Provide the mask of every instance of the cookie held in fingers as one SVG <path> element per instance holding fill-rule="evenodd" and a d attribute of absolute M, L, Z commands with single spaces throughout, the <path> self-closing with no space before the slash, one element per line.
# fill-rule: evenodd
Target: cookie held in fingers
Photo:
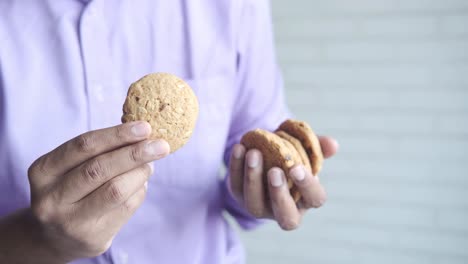
<path fill-rule="evenodd" d="M 322 167 L 323 159 L 324 161 L 323 155 L 318 137 L 316 135 L 311 128 L 306 122 L 291 119 L 287 119 L 279 126 L 278 131 L 283 131 L 296 138 L 300 141 L 307 154 L 309 158 L 313 174 L 313 175 L 317 175 L 320 171 Z"/>
<path fill-rule="evenodd" d="M 290 176 L 289 171 L 294 165 L 303 164 L 304 168 L 315 175 L 321 170 L 323 159 L 323 155 L 318 138 L 307 123 L 300 121 L 288 119 L 282 123 L 274 133 L 259 129 L 253 130 L 246 133 L 240 141 L 247 149 L 257 149 L 262 153 L 264 161 L 263 169 L 265 185 L 267 184 L 266 177 L 268 170 L 274 167 L 279 167 L 286 173 L 288 185 L 291 194 L 296 202 L 300 199 L 301 195 Z"/>
<path fill-rule="evenodd" d="M 149 139 L 164 139 L 170 145 L 171 153 L 177 150 L 187 143 L 193 132 L 198 117 L 199 107 L 197 98 L 190 86 L 181 79 L 174 75 L 167 73 L 153 73 L 145 76 L 132 84 L 129 89 L 123 107 L 123 115 L 121 119 L 123 123 L 140 120 L 148 122 L 152 128 L 152 133 Z"/>
<path fill-rule="evenodd" d="M 298 153 L 301 159 L 301 163 L 304 165 L 305 169 L 311 171 L 311 166 L 309 158 L 301 142 L 296 138 L 285 132 L 285 131 L 280 130 L 275 132 L 276 136 L 277 135 L 291 144 L 295 149 Z"/>
<path fill-rule="evenodd" d="M 265 189 L 267 189 L 267 174 L 268 170 L 274 167 L 280 168 L 287 173 L 295 164 L 301 163 L 301 157 L 292 144 L 275 134 L 261 129 L 256 129 L 246 133 L 241 140 L 241 144 L 245 146 L 246 149 L 257 149 L 262 153 L 263 161 L 263 180 Z M 293 181 L 289 178 L 287 178 L 288 186 L 290 189 L 292 195 L 297 202 L 301 196 L 294 186 Z"/>

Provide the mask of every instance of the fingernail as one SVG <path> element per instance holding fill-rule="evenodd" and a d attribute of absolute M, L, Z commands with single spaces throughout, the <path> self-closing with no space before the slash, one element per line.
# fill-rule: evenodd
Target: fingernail
<path fill-rule="evenodd" d="M 272 169 L 269 174 L 269 176 L 270 184 L 274 187 L 278 187 L 282 186 L 284 181 L 283 178 L 283 173 L 281 170 L 277 169 Z"/>
<path fill-rule="evenodd" d="M 144 187 L 146 191 L 148 188 L 148 183 L 147 180 L 144 184 Z"/>
<path fill-rule="evenodd" d="M 243 152 L 241 147 L 239 145 L 235 145 L 237 146 L 234 146 L 233 153 L 234 158 L 236 159 L 240 159 L 242 155 L 242 151 Z"/>
<path fill-rule="evenodd" d="M 163 140 L 155 140 L 157 141 L 152 141 L 147 143 L 145 147 L 145 151 L 147 155 L 157 157 L 155 158 L 160 158 L 165 156 L 170 152 L 170 148 L 167 142 Z"/>
<path fill-rule="evenodd" d="M 152 162 L 148 162 L 150 163 L 146 163 L 149 165 L 151 174 L 155 173 L 154 172 L 154 163 Z"/>
<path fill-rule="evenodd" d="M 142 137 L 147 135 L 150 134 L 151 130 L 151 126 L 146 122 L 137 122 L 136 124 L 132 126 L 131 131 L 132 134 L 136 137 Z"/>
<path fill-rule="evenodd" d="M 306 173 L 304 168 L 301 166 L 295 166 L 290 172 L 291 175 L 295 180 L 300 181 L 304 180 L 305 178 Z"/>
<path fill-rule="evenodd" d="M 248 167 L 253 168 L 255 168 L 259 166 L 260 160 L 258 153 L 255 151 L 253 152 L 251 152 L 249 156 L 248 154 L 247 163 Z"/>

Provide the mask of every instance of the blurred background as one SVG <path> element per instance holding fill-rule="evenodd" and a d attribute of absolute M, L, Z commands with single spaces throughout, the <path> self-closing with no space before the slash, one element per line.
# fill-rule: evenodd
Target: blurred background
<path fill-rule="evenodd" d="M 321 179 L 328 191 L 328 203 L 322 208 L 309 212 L 299 230 L 292 232 L 282 232 L 275 224 L 266 225 L 255 231 L 241 234 L 248 252 L 248 263 L 262 264 L 291 263 L 398 263 L 457 264 L 468 263 L 468 0 L 289 0 L 274 0 L 272 4 L 278 55 L 284 73 L 286 90 L 289 105 L 298 118 L 308 121 L 318 133 L 333 135 L 339 140 L 341 147 L 339 155 L 325 163 Z"/>

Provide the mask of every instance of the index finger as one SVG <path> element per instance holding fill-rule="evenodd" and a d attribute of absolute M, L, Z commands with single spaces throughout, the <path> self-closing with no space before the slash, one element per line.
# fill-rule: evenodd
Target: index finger
<path fill-rule="evenodd" d="M 141 121 L 136 121 L 123 124 L 112 127 L 91 131 L 80 135 L 66 142 L 50 152 L 44 155 L 34 162 L 29 172 L 34 174 L 41 173 L 41 177 L 56 177 L 65 173 L 84 162 L 100 154 L 146 139 L 151 134 L 151 127 L 147 122 Z"/>

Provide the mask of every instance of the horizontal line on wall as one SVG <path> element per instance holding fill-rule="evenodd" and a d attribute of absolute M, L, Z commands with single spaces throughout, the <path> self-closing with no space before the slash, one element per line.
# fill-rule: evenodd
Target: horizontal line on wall
<path fill-rule="evenodd" d="M 363 227 L 368 228 L 374 230 L 383 230 L 392 232 L 395 231 L 415 231 L 421 233 L 440 234 L 452 236 L 457 237 L 468 237 L 468 231 L 461 230 L 457 229 L 451 229 L 438 227 L 434 226 L 433 228 L 427 227 L 421 227 L 415 224 L 413 225 L 403 225 L 381 224 L 374 221 L 342 220 L 338 218 L 320 216 L 320 225 L 334 226 L 338 225 L 347 226 Z"/>
<path fill-rule="evenodd" d="M 425 10 L 415 11 L 391 10 L 387 12 L 359 12 L 355 11 L 351 12 L 341 12 L 339 11 L 335 12 L 325 11 L 322 9 L 316 13 L 308 7 L 308 18 L 317 19 L 333 19 L 354 18 L 360 19 L 363 18 L 365 19 L 370 18 L 374 19 L 377 18 L 411 18 L 418 17 L 416 18 L 427 17 L 447 17 L 453 16 L 468 15 L 468 8 L 454 8 L 450 10 L 443 10 L 439 9 Z M 272 15 L 274 20 L 299 20 L 303 18 L 300 16 L 291 16 L 292 12 L 288 12 L 287 16 L 280 13 L 284 10 L 279 11 L 275 8 L 275 4 L 273 2 Z"/>
<path fill-rule="evenodd" d="M 455 140 L 463 142 L 468 140 L 468 132 L 463 132 L 457 133 L 455 132 L 451 133 L 431 132 L 433 131 L 425 132 L 405 132 L 403 127 L 400 129 L 403 131 L 397 131 L 393 132 L 373 130 L 363 129 L 358 128 L 360 127 L 350 127 L 349 129 L 333 128 L 328 128 L 326 129 L 328 133 L 332 133 L 332 135 L 341 135 L 344 137 L 350 137 L 362 139 L 366 138 L 367 139 L 371 138 L 374 139 L 390 140 L 394 141 L 403 140 L 413 139 L 424 140 L 429 140 L 445 138 L 450 138 L 451 140 Z M 324 130 L 319 127 L 316 127 L 319 131 Z M 468 121 L 468 115 L 467 118 Z"/>
<path fill-rule="evenodd" d="M 340 196 L 330 197 L 327 202 L 334 202 L 344 204 L 357 204 L 377 206 L 377 205 L 382 206 L 395 206 L 395 201 L 391 201 L 387 199 L 379 199 L 379 197 L 375 197 L 371 200 L 365 198 L 349 197 Z M 397 204 L 399 207 L 406 208 L 412 208 L 417 207 L 423 209 L 428 209 L 432 210 L 440 208 L 454 210 L 468 211 L 468 206 L 462 206 L 456 205 L 458 206 L 448 205 L 434 205 L 425 203 L 413 202 L 409 201 L 405 201 Z"/>
<path fill-rule="evenodd" d="M 375 85 L 366 84 L 364 85 L 349 84 L 337 85 L 329 84 L 321 85 L 317 88 L 318 85 L 305 82 L 300 82 L 292 80 L 284 80 L 286 90 L 304 91 L 310 91 L 310 89 L 325 90 L 342 91 L 348 91 L 351 89 L 358 92 L 382 90 L 382 91 L 393 90 L 391 91 L 429 92 L 452 91 L 458 91 L 458 92 L 467 90 L 467 85 L 455 85 L 449 84 L 442 87 L 439 85 L 428 86 L 418 85 L 387 85 L 389 84 L 379 85 L 377 89 Z"/>
<path fill-rule="evenodd" d="M 438 108 L 436 109 L 428 107 L 397 107 L 399 106 L 391 107 L 367 107 L 363 108 L 343 107 L 329 107 L 325 105 L 303 104 L 288 104 L 294 108 L 307 107 L 311 112 L 319 110 L 325 113 L 341 113 L 345 115 L 350 114 L 362 113 L 363 114 L 371 112 L 375 114 L 383 114 L 391 112 L 411 115 L 414 114 L 420 114 L 424 113 L 428 116 L 442 116 L 447 115 L 458 114 L 468 115 L 468 108 L 449 109 L 451 108 Z"/>
<path fill-rule="evenodd" d="M 457 237 L 464 237 L 468 236 L 468 231 L 465 231 L 457 229 L 451 229 L 436 227 L 430 228 L 432 227 L 421 227 L 417 225 L 402 225 L 380 224 L 370 220 L 368 221 L 363 221 L 353 220 L 349 221 L 341 220 L 337 218 L 327 217 L 320 217 L 320 218 L 327 221 L 322 221 L 332 225 L 330 226 L 337 225 L 341 225 L 350 226 L 350 225 L 358 227 L 365 227 L 377 230 L 400 231 L 404 230 L 413 231 L 423 232 L 432 234 L 437 233 L 441 233 L 452 236 Z"/>
<path fill-rule="evenodd" d="M 406 160 L 410 159 L 419 162 L 424 161 L 443 164 L 444 162 L 454 161 L 462 163 L 468 163 L 468 155 L 463 157 L 457 156 L 459 157 L 447 157 L 444 155 L 440 155 L 436 157 L 418 156 L 414 154 L 410 155 L 399 155 L 388 153 L 378 153 L 356 152 L 346 152 L 342 150 L 339 154 L 341 159 L 356 160 L 380 161 L 385 160 L 395 160 L 396 163 L 398 158 L 402 158 Z"/>
<path fill-rule="evenodd" d="M 350 139 L 350 138 L 357 139 L 375 139 L 396 142 L 404 140 L 439 140 L 442 138 L 447 138 L 461 142 L 466 142 L 468 139 L 468 133 L 464 132 L 456 133 L 457 132 L 450 133 L 428 132 L 427 133 L 421 132 L 386 132 L 374 130 L 358 129 L 360 128 L 339 129 L 320 126 L 315 125 L 314 128 L 315 131 L 320 134 L 324 134 L 332 136 L 343 139 L 343 138 Z M 404 126 L 400 129 L 404 130 Z"/>
<path fill-rule="evenodd" d="M 400 160 L 404 160 L 406 161 L 410 159 L 416 162 L 421 162 L 423 161 L 444 164 L 447 162 L 450 162 L 466 164 L 468 161 L 468 156 L 463 158 L 457 157 L 459 158 L 447 157 L 440 157 L 429 159 L 426 157 L 418 157 L 414 156 L 410 157 L 406 156 L 399 157 L 401 156 L 372 153 L 363 153 L 361 152 L 357 153 L 343 152 L 342 149 L 339 155 L 339 159 L 346 160 L 355 160 L 359 161 L 366 160 L 370 162 L 373 161 L 385 161 L 392 160 L 397 163 Z M 338 157 L 334 158 L 338 160 Z"/>
<path fill-rule="evenodd" d="M 428 63 L 435 64 L 439 66 L 468 66 L 468 58 L 450 59 L 437 59 L 439 60 L 424 59 L 414 60 L 416 59 L 408 60 L 374 60 L 370 59 L 366 60 L 355 60 L 351 59 L 347 60 L 328 60 L 323 58 L 319 59 L 311 59 L 307 61 L 303 60 L 291 59 L 285 58 L 287 59 L 280 59 L 280 66 L 286 69 L 290 67 L 299 68 L 317 67 L 324 66 L 341 66 L 350 67 L 355 66 L 374 67 L 378 68 L 380 66 L 410 66 L 419 67 L 421 66 L 426 67 Z"/>
<path fill-rule="evenodd" d="M 277 45 L 284 43 L 292 43 L 303 42 L 324 45 L 328 43 L 334 43 L 338 42 L 342 44 L 359 42 L 374 43 L 412 43 L 419 42 L 424 43 L 424 41 L 440 42 L 443 43 L 453 41 L 468 40 L 468 34 L 441 34 L 443 33 L 419 36 L 415 36 L 411 34 L 398 36 L 391 36 L 385 35 L 373 36 L 363 33 L 357 33 L 342 37 L 328 36 L 318 36 L 314 37 L 308 36 L 301 37 L 297 36 L 283 36 L 277 32 L 275 37 Z"/>
<path fill-rule="evenodd" d="M 387 18 L 430 17 L 437 17 L 437 18 L 454 16 L 467 15 L 468 13 L 468 8 L 454 8 L 450 10 L 433 9 L 423 10 L 398 10 L 372 11 L 364 11 L 366 12 L 355 11 L 343 12 L 342 10 L 338 11 L 328 11 L 321 9 L 319 13 L 314 11 L 313 9 L 307 8 L 300 13 L 298 12 L 288 12 L 280 13 L 284 10 L 276 11 L 274 4 L 272 10 L 273 8 L 272 16 L 274 21 L 283 21 L 300 20 L 305 16 L 313 20 L 317 20 L 324 19 L 328 20 L 339 19 L 364 19 Z"/>
<path fill-rule="evenodd" d="M 386 184 L 394 186 L 398 186 L 402 185 L 407 186 L 423 187 L 432 188 L 439 187 L 442 189 L 468 189 L 468 179 L 458 180 L 452 179 L 448 180 L 442 176 L 436 179 L 435 180 L 433 176 L 429 176 L 422 181 L 419 177 L 413 180 L 412 178 L 404 178 L 400 176 L 390 177 L 380 177 L 374 173 L 370 176 L 362 176 L 366 174 L 371 174 L 370 172 L 365 173 L 350 171 L 348 173 L 356 175 L 357 174 L 361 176 L 356 176 L 348 178 L 344 176 L 338 179 L 332 175 L 338 174 L 335 172 L 327 172 L 327 165 L 325 162 L 324 168 L 323 177 L 321 177 L 322 181 L 327 184 L 342 183 L 344 184 L 349 183 L 356 182 L 356 180 L 366 183 L 366 185 L 370 186 L 374 184 Z M 345 172 L 341 172 L 340 174 L 345 174 Z"/>
<path fill-rule="evenodd" d="M 440 34 L 433 34 L 422 36 L 390 36 L 386 35 L 378 36 L 370 36 L 363 33 L 357 33 L 356 36 L 346 36 L 342 38 L 336 38 L 336 40 L 341 42 L 338 44 L 375 44 L 379 45 L 384 44 L 416 44 L 420 43 L 423 44 L 432 43 L 441 44 L 457 42 L 463 42 L 468 41 L 468 33 L 464 34 L 455 35 L 451 37 L 443 36 Z M 287 45 L 303 45 L 305 46 L 315 44 L 322 46 L 327 46 L 329 36 L 325 36 L 309 37 L 304 40 L 313 40 L 312 43 L 306 41 L 302 41 L 303 39 L 299 42 L 295 39 L 291 37 L 281 38 L 281 34 L 277 36 L 276 46 Z M 335 38 L 330 36 L 331 40 L 335 40 Z M 329 44 L 336 45 L 334 42 Z M 342 42 L 342 40 L 347 40 L 346 42 Z M 359 37 L 366 37 L 369 39 L 363 38 Z M 318 43 L 314 43 L 315 41 L 319 41 Z"/>

